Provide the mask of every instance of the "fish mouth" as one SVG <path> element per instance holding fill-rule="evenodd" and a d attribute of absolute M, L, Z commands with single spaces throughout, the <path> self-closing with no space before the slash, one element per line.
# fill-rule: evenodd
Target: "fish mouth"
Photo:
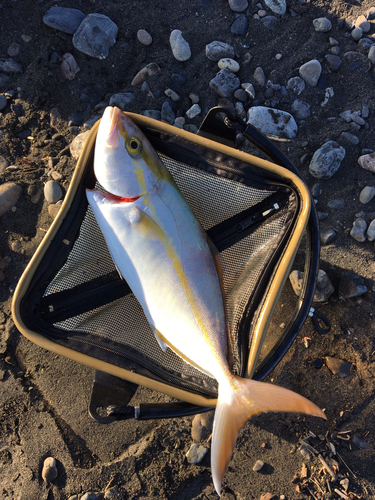
<path fill-rule="evenodd" d="M 114 107 L 108 106 L 105 110 L 102 117 L 101 121 L 100 128 L 103 132 L 102 141 L 104 138 L 105 145 L 111 147 L 115 147 L 119 146 L 119 142 L 118 127 L 120 109 L 118 107 Z"/>

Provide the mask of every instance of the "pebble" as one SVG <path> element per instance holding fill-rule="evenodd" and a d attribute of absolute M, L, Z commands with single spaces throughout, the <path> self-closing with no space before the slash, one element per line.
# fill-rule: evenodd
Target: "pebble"
<path fill-rule="evenodd" d="M 0 59 L 0 71 L 4 71 L 6 73 L 22 73 L 23 71 L 22 66 L 18 63 L 12 58 L 7 58 L 9 59 Z"/>
<path fill-rule="evenodd" d="M 248 95 L 245 90 L 241 89 L 239 89 L 235 91 L 233 95 L 234 95 L 234 97 L 242 102 L 244 102 L 247 100 L 248 96 Z"/>
<path fill-rule="evenodd" d="M 302 120 L 307 118 L 311 115 L 310 108 L 311 108 L 310 104 L 309 104 L 298 99 L 297 99 L 292 103 L 291 108 L 292 112 L 295 117 Z"/>
<path fill-rule="evenodd" d="M 315 31 L 320 32 L 327 32 L 331 30 L 332 26 L 332 24 L 330 20 L 325 17 L 321 17 L 323 18 L 317 18 L 313 20 L 313 23 Z"/>
<path fill-rule="evenodd" d="M 254 465 L 253 467 L 253 471 L 255 472 L 259 472 L 263 467 L 264 466 L 264 462 L 260 460 L 257 460 Z"/>
<path fill-rule="evenodd" d="M 345 149 L 334 141 L 328 141 L 316 151 L 313 156 L 309 166 L 309 170 L 312 176 L 317 179 L 329 179 L 337 172 L 346 153 Z"/>
<path fill-rule="evenodd" d="M 360 242 L 364 242 L 366 239 L 366 233 L 367 225 L 366 221 L 362 218 L 358 218 L 353 222 L 353 226 L 350 232 L 350 234 L 356 241 Z"/>
<path fill-rule="evenodd" d="M 52 481 L 57 477 L 58 473 L 56 465 L 56 460 L 52 457 L 47 457 L 44 461 L 42 472 L 42 478 L 46 483 L 50 483 Z"/>
<path fill-rule="evenodd" d="M 143 29 L 139 29 L 137 33 L 137 37 L 140 43 L 147 46 L 151 44 L 153 40 L 151 35 L 145 30 Z"/>
<path fill-rule="evenodd" d="M 374 241 L 375 239 L 375 218 L 370 224 L 367 230 L 367 237 L 369 241 Z"/>
<path fill-rule="evenodd" d="M 375 187 L 371 186 L 366 186 L 366 187 L 362 189 L 361 194 L 360 192 L 359 200 L 362 204 L 366 204 L 370 202 L 375 195 Z"/>
<path fill-rule="evenodd" d="M 0 185 L 0 217 L 5 214 L 8 210 L 16 204 L 22 192 L 22 188 L 17 184 L 13 182 L 8 182 Z"/>
<path fill-rule="evenodd" d="M 155 63 L 149 63 L 148 65 L 143 68 L 136 74 L 131 83 L 132 86 L 142 83 L 149 77 L 153 76 L 160 72 L 160 67 Z"/>
<path fill-rule="evenodd" d="M 316 87 L 321 74 L 322 68 L 320 63 L 318 60 L 314 59 L 302 65 L 299 69 L 299 73 L 301 77 L 307 84 L 313 87 Z"/>
<path fill-rule="evenodd" d="M 62 62 L 60 66 L 63 76 L 68 80 L 72 80 L 74 79 L 76 74 L 80 71 L 80 69 L 73 55 L 69 53 L 65 53 L 62 58 Z"/>
<path fill-rule="evenodd" d="M 242 102 L 236 102 L 235 105 L 235 109 L 238 116 L 244 121 L 246 121 L 246 111 Z"/>
<path fill-rule="evenodd" d="M 345 201 L 341 200 L 333 199 L 335 200 L 330 200 L 327 204 L 328 208 L 330 208 L 336 210 L 343 211 L 346 209 L 346 205 Z"/>
<path fill-rule="evenodd" d="M 361 15 L 356 19 L 355 26 L 357 28 L 363 29 L 361 30 L 365 33 L 366 33 L 371 30 L 371 25 L 364 15 Z"/>
<path fill-rule="evenodd" d="M 165 90 L 164 93 L 166 96 L 171 98 L 173 102 L 176 102 L 180 100 L 180 96 L 174 91 L 171 89 L 169 88 Z"/>
<path fill-rule="evenodd" d="M 363 32 L 361 28 L 357 27 L 358 28 L 354 28 L 351 33 L 352 38 L 356 41 L 359 41 L 361 38 L 363 34 Z"/>
<path fill-rule="evenodd" d="M 192 428 L 191 432 L 193 440 L 200 441 L 207 440 L 210 436 L 212 432 L 214 414 L 213 410 L 205 413 L 195 415 L 195 416 L 192 422 Z"/>
<path fill-rule="evenodd" d="M 69 146 L 70 152 L 73 159 L 76 160 L 78 159 L 80 154 L 83 147 L 83 145 L 89 133 L 88 129 L 87 131 L 84 132 L 76 136 L 73 140 Z"/>
<path fill-rule="evenodd" d="M 118 490 L 114 487 L 105 491 L 104 496 L 104 500 L 111 500 L 119 496 L 120 494 Z"/>
<path fill-rule="evenodd" d="M 346 493 L 349 487 L 349 479 L 347 478 L 343 478 L 345 479 L 340 480 L 340 485 L 342 485 L 344 489 L 344 490 Z"/>
<path fill-rule="evenodd" d="M 296 136 L 298 127 L 294 118 L 289 112 L 262 106 L 253 106 L 248 111 L 248 118 L 247 122 L 251 124 L 265 134 L 270 134 L 286 138 L 292 139 Z"/>
<path fill-rule="evenodd" d="M 76 49 L 92 57 L 100 59 L 105 59 L 109 54 L 109 49 L 115 44 L 118 31 L 117 25 L 108 17 L 102 14 L 92 13 L 87 16 L 82 22 L 73 36 L 73 44 Z"/>
<path fill-rule="evenodd" d="M 229 6 L 232 11 L 237 12 L 241 12 L 245 11 L 248 7 L 248 0 L 228 0 Z"/>
<path fill-rule="evenodd" d="M 124 110 L 129 103 L 133 100 L 134 96 L 134 94 L 130 92 L 126 92 L 124 93 L 117 93 L 111 96 L 109 103 L 110 106 L 116 106 L 122 110 Z"/>
<path fill-rule="evenodd" d="M 44 196 L 47 202 L 51 204 L 55 203 L 61 199 L 63 194 L 61 188 L 59 184 L 53 180 L 48 180 L 50 181 L 47 181 L 44 187 Z"/>
<path fill-rule="evenodd" d="M 223 58 L 229 58 L 233 59 L 234 55 L 235 55 L 234 48 L 230 45 L 226 43 L 218 41 L 214 41 L 207 45 L 206 44 L 205 53 L 209 60 L 218 61 Z"/>
<path fill-rule="evenodd" d="M 223 58 L 218 61 L 218 66 L 221 70 L 222 69 L 226 68 L 235 73 L 239 71 L 240 67 L 239 63 L 234 60 L 230 58 Z"/>
<path fill-rule="evenodd" d="M 325 229 L 320 232 L 320 240 L 322 244 L 323 245 L 327 245 L 333 241 L 336 238 L 337 234 L 335 230 L 333 229 Z"/>
<path fill-rule="evenodd" d="M 355 135 L 345 131 L 341 133 L 341 137 L 351 144 L 355 145 L 359 144 L 359 138 Z"/>
<path fill-rule="evenodd" d="M 206 447 L 193 443 L 187 453 L 186 456 L 188 463 L 195 464 L 200 463 L 206 454 L 208 450 Z"/>
<path fill-rule="evenodd" d="M 58 202 L 54 204 L 50 204 L 48 207 L 48 212 L 52 219 L 55 219 L 59 212 L 61 208 L 62 204 L 62 200 L 59 200 Z"/>
<path fill-rule="evenodd" d="M 248 28 L 248 22 L 247 17 L 243 14 L 239 14 L 234 21 L 231 26 L 231 33 L 235 35 L 244 36 L 245 36 Z"/>
<path fill-rule="evenodd" d="M 334 47 L 331 47 L 331 53 L 334 55 L 338 56 L 340 53 L 341 52 L 340 47 L 336 46 L 332 46 Z"/>
<path fill-rule="evenodd" d="M 57 6 L 52 6 L 46 13 L 43 17 L 43 22 L 50 27 L 64 32 L 73 35 L 77 30 L 83 20 L 85 16 L 82 12 L 77 9 L 61 7 Z"/>
<path fill-rule="evenodd" d="M 351 116 L 351 120 L 361 126 L 365 125 L 366 122 L 365 121 L 362 117 L 354 113 L 352 113 Z"/>
<path fill-rule="evenodd" d="M 277 26 L 278 22 L 278 18 L 274 16 L 266 16 L 261 19 L 262 24 L 268 29 L 275 30 Z"/>
<path fill-rule="evenodd" d="M 353 366 L 349 363 L 338 358 L 331 357 L 327 355 L 324 359 L 327 366 L 332 373 L 341 377 L 344 378 L 348 377 L 350 374 L 351 366 Z"/>
<path fill-rule="evenodd" d="M 7 53 L 11 58 L 15 57 L 19 54 L 20 48 L 19 44 L 15 42 L 14 42 L 8 47 L 7 52 Z"/>
<path fill-rule="evenodd" d="M 170 37 L 170 44 L 172 51 L 173 55 L 177 60 L 182 62 L 190 59 L 191 55 L 191 50 L 188 42 L 184 39 L 180 30 L 172 30 Z"/>
<path fill-rule="evenodd" d="M 358 162 L 361 167 L 365 169 L 370 171 L 375 172 L 375 153 L 369 153 L 371 154 L 366 154 L 359 157 Z"/>
<path fill-rule="evenodd" d="M 172 104 L 170 100 L 168 100 L 163 103 L 161 111 L 161 120 L 170 124 L 173 124 L 175 120 L 175 113 L 174 113 Z"/>
<path fill-rule="evenodd" d="M 97 115 L 96 115 L 87 120 L 83 123 L 83 126 L 85 130 L 90 130 L 94 125 L 101 117 Z"/>
<path fill-rule="evenodd" d="M 191 99 L 192 104 L 198 104 L 199 102 L 199 96 L 197 94 L 191 93 L 189 95 L 190 101 Z"/>
<path fill-rule="evenodd" d="M 237 90 L 240 86 L 240 80 L 235 76 L 233 72 L 226 68 L 224 68 L 217 73 L 215 77 L 211 80 L 209 84 L 210 88 L 220 95 L 222 97 L 231 97 L 235 90 Z"/>
<path fill-rule="evenodd" d="M 358 46 L 363 48 L 364 50 L 368 50 L 374 43 L 373 41 L 368 38 L 363 38 L 358 42 Z"/>
<path fill-rule="evenodd" d="M 342 63 L 342 62 L 341 58 L 336 55 L 331 54 L 327 54 L 325 57 L 325 61 L 326 60 L 331 71 L 337 71 L 340 67 Z"/>
<path fill-rule="evenodd" d="M 264 0 L 265 5 L 273 12 L 278 15 L 284 15 L 286 12 L 286 0 Z"/>
<path fill-rule="evenodd" d="M 316 288 L 314 293 L 313 302 L 322 302 L 327 301 L 334 291 L 334 287 L 331 281 L 325 271 L 320 269 L 318 273 L 316 284 Z M 299 297 L 301 292 L 304 278 L 304 273 L 295 269 L 291 274 L 290 272 L 289 278 L 295 294 Z"/>
<path fill-rule="evenodd" d="M 305 83 L 303 79 L 297 76 L 292 78 L 288 80 L 287 85 L 287 89 L 293 91 L 296 95 L 300 95 L 305 89 Z"/>
<path fill-rule="evenodd" d="M 7 105 L 7 100 L 5 96 L 4 95 L 0 95 L 0 111 L 4 109 Z"/>
<path fill-rule="evenodd" d="M 243 83 L 242 85 L 241 83 L 241 88 L 246 92 L 251 99 L 254 99 L 255 97 L 255 91 L 254 86 L 250 83 Z"/>
<path fill-rule="evenodd" d="M 80 500 L 98 500 L 103 496 L 99 493 L 95 492 L 88 492 L 86 493 L 80 497 Z"/>
<path fill-rule="evenodd" d="M 368 53 L 368 58 L 372 64 L 375 64 L 375 44 L 371 46 Z"/>
<path fill-rule="evenodd" d="M 186 116 L 190 119 L 192 119 L 199 115 L 201 113 L 201 109 L 199 105 L 200 104 L 193 104 L 193 106 L 186 111 Z"/>
<path fill-rule="evenodd" d="M 263 70 L 261 67 L 257 67 L 254 72 L 254 78 L 260 86 L 265 86 L 267 81 Z"/>

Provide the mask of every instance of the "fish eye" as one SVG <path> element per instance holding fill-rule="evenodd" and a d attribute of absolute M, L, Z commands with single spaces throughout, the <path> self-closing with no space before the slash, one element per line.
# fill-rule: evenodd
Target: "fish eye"
<path fill-rule="evenodd" d="M 135 137 L 131 137 L 127 142 L 126 146 L 129 153 L 136 155 L 140 153 L 142 149 L 142 144 L 139 139 L 138 139 Z"/>

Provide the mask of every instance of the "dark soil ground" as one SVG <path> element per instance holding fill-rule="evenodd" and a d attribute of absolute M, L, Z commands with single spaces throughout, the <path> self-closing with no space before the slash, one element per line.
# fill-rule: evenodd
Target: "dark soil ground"
<path fill-rule="evenodd" d="M 250 22 L 246 37 L 232 35 L 230 29 L 235 17 L 226 0 L 165 0 L 161 1 L 133 0 L 58 1 L 58 6 L 79 8 L 86 15 L 94 11 L 107 15 L 119 26 L 118 39 L 105 60 L 91 58 L 73 48 L 71 36 L 48 27 L 41 20 L 54 1 L 2 0 L 0 11 L 0 58 L 8 58 L 7 50 L 14 41 L 21 46 L 15 60 L 22 65 L 23 72 L 10 74 L 10 80 L 0 91 L 16 91 L 0 115 L 0 155 L 17 168 L 0 172 L 0 183 L 16 181 L 23 191 L 14 211 L 10 210 L 0 218 L 0 255 L 7 262 L 0 292 L 1 309 L 0 378 L 0 499 L 64 499 L 91 491 L 104 493 L 114 486 L 124 499 L 217 499 L 211 480 L 209 452 L 200 464 L 190 466 L 184 457 L 191 444 L 191 417 L 170 420 L 118 422 L 107 426 L 92 422 L 87 414 L 93 370 L 43 350 L 26 340 L 14 327 L 11 317 L 11 297 L 20 276 L 52 221 L 42 194 L 50 157 L 55 158 L 55 167 L 62 175 L 61 184 L 66 190 L 75 166 L 67 147 L 74 138 L 67 125 L 72 112 L 80 112 L 87 119 L 95 115 L 94 106 L 119 91 L 135 92 L 127 110 L 139 113 L 146 109 L 161 109 L 174 72 L 186 76 L 187 84 L 177 90 L 182 99 L 174 107 L 185 111 L 190 107 L 189 92 L 199 94 L 202 111 L 218 104 L 218 97 L 208 86 L 217 71 L 216 63 L 205 58 L 205 45 L 215 40 L 233 44 L 241 67 L 238 76 L 242 82 L 253 82 L 261 104 L 267 104 L 263 89 L 253 79 L 254 70 L 260 65 L 269 79 L 284 86 L 303 63 L 315 58 L 322 62 L 324 86 L 308 87 L 300 98 L 311 105 L 312 115 L 300 125 L 297 137 L 290 142 L 277 143 L 301 171 L 310 189 L 317 182 L 308 172 L 309 158 L 328 139 L 337 140 L 347 151 L 338 173 L 322 183 L 317 209 L 329 213 L 321 228 L 336 228 L 337 238 L 321 250 L 321 268 L 326 271 L 337 289 L 330 300 L 318 307 L 331 320 L 332 330 L 325 336 L 317 334 L 308 318 L 291 349 L 270 377 L 273 382 L 305 395 L 326 411 L 328 420 L 269 414 L 256 417 L 241 431 L 224 483 L 222 498 L 243 500 L 269 493 L 290 499 L 317 498 L 341 498 L 334 488 L 346 491 L 340 480 L 349 478 L 348 498 L 375 498 L 374 411 L 375 342 L 374 295 L 374 242 L 357 243 L 349 234 L 355 215 L 363 210 L 368 223 L 375 218 L 374 200 L 365 206 L 358 201 L 361 188 L 374 185 L 374 174 L 359 167 L 357 161 L 363 148 L 374 148 L 375 113 L 374 70 L 365 63 L 367 52 L 354 42 L 346 25 L 340 26 L 339 20 L 354 19 L 372 6 L 372 1 L 336 0 L 287 1 L 287 14 L 279 19 L 276 30 L 269 30 L 251 16 L 260 9 L 251 3 L 246 13 Z M 369 107 L 368 127 L 360 128 L 358 146 L 345 143 L 339 135 L 351 127 L 338 117 L 341 112 L 361 110 L 364 105 Z M 369 292 L 360 297 L 341 301 L 337 291 L 343 270 L 354 271 L 363 278 Z M 339 41 L 340 55 L 352 50 L 363 56 L 361 68 L 350 70 L 351 61 L 345 58 L 339 71 L 331 73 L 323 57 L 330 52 L 329 36 Z M 310 435 L 309 444 L 320 454 L 337 462 L 338 480 L 330 482 L 331 494 L 325 481 L 332 479 L 313 451 L 310 462 L 300 451 L 300 440 Z M 180 29 L 191 47 L 192 58 L 182 63 L 173 58 L 168 40 L 172 29 Z M 162 72 L 149 80 L 152 96 L 129 85 L 136 73 L 149 62 L 157 62 Z M 351 363 L 351 375 L 345 379 L 332 374 L 325 364 L 318 370 L 311 363 L 328 355 Z M 59 62 L 50 61 L 52 54 L 73 53 L 81 70 L 71 82 L 63 78 Z M 57 459 L 58 477 L 47 487 L 40 478 L 43 462 L 48 455 Z M 328 16 L 333 26 L 329 33 L 315 33 L 312 20 Z M 50 123 L 50 110 L 56 106 L 60 110 L 63 126 L 57 135 Z M 164 396 L 142 388 L 137 392 L 138 401 L 165 401 Z M 146 47 L 137 42 L 136 33 L 141 27 L 153 35 L 153 44 Z M 328 200 L 344 200 L 348 206 L 343 212 L 327 209 Z M 307 466 L 308 480 L 292 481 L 304 462 Z M 292 96 L 277 104 L 279 108 L 291 112 Z M 322 107 L 326 87 L 333 87 L 335 95 Z M 266 464 L 258 474 L 251 469 L 258 458 Z M 241 64 L 245 53 L 249 51 L 253 57 L 249 63 Z M 188 122 L 199 126 L 204 113 Z M 32 203 L 31 197 L 39 195 L 39 201 Z M 81 100 L 84 89 L 89 99 Z M 27 43 L 21 35 L 32 37 Z M 368 36 L 375 32 L 374 23 Z M 307 161 L 299 161 L 307 153 Z"/>

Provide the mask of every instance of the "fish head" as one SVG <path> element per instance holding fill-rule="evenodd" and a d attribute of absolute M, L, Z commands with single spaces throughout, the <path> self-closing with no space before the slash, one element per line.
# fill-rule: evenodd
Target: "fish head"
<path fill-rule="evenodd" d="M 143 133 L 127 115 L 118 108 L 109 106 L 105 110 L 98 129 L 95 147 L 94 168 L 95 176 L 103 188 L 113 195 L 128 199 L 138 198 L 152 192 L 155 187 L 161 180 L 170 178 L 169 174 L 148 140 Z"/>

